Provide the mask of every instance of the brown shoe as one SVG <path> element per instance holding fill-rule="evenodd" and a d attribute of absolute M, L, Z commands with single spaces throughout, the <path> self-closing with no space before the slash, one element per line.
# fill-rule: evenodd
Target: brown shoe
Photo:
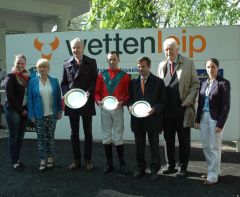
<path fill-rule="evenodd" d="M 89 171 L 93 169 L 93 165 L 91 161 L 92 160 L 86 160 L 85 162 L 85 166 L 88 171 Z"/>
<path fill-rule="evenodd" d="M 75 171 L 79 169 L 81 167 L 80 162 L 78 162 L 74 161 L 71 165 L 70 164 L 68 168 L 69 170 L 70 171 Z"/>
<path fill-rule="evenodd" d="M 203 185 L 207 186 L 211 186 L 217 183 L 218 182 L 213 182 L 206 180 L 203 182 Z"/>

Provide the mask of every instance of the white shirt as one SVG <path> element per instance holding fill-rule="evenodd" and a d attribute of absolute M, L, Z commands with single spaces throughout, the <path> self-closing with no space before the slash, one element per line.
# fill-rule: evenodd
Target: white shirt
<path fill-rule="evenodd" d="M 41 97 L 42 97 L 43 107 L 44 116 L 46 116 L 53 115 L 52 104 L 52 88 L 49 80 L 48 78 L 45 85 L 43 85 L 40 78 L 39 83 L 39 89 Z"/>

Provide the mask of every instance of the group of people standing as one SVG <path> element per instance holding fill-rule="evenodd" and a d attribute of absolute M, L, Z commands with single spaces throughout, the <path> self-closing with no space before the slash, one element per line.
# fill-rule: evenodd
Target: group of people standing
<path fill-rule="evenodd" d="M 99 106 L 101 115 L 101 130 L 103 137 L 103 142 L 106 158 L 106 166 L 102 172 L 109 173 L 114 170 L 112 148 L 114 143 L 118 156 L 120 173 L 123 177 L 129 172 L 124 158 L 124 141 L 123 137 L 124 127 L 123 110 L 126 105 L 131 115 L 131 129 L 134 134 L 135 140 L 137 168 L 133 175 L 136 178 L 144 176 L 146 168 L 145 152 L 146 134 L 149 140 L 151 160 L 150 166 L 151 174 L 150 180 L 157 180 L 160 169 L 162 174 L 170 174 L 175 173 L 177 178 L 186 177 L 189 159 L 191 138 L 190 127 L 200 128 L 204 153 L 208 166 L 208 172 L 204 184 L 209 185 L 217 183 L 220 174 L 221 146 L 223 128 L 230 109 L 230 82 L 218 75 L 219 63 L 217 59 L 211 58 L 207 60 L 206 67 L 208 78 L 200 84 L 193 61 L 179 54 L 176 41 L 172 38 L 165 39 L 163 47 L 166 59 L 159 64 L 156 76 L 151 71 L 151 60 L 147 57 L 142 57 L 137 60 L 139 76 L 133 79 L 119 67 L 120 58 L 118 52 L 110 51 L 107 55 L 108 68 L 102 72 L 98 74 L 96 60 L 84 55 L 84 41 L 76 37 L 70 42 L 73 55 L 63 63 L 63 76 L 60 86 L 57 79 L 48 74 L 50 67 L 48 60 L 40 59 L 36 65 L 38 75 L 30 80 L 26 71 L 26 59 L 24 55 L 17 55 L 12 71 L 6 78 L 6 86 L 7 99 L 4 106 L 10 133 L 9 140 L 9 150 L 14 170 L 21 170 L 25 167 L 19 158 L 25 126 L 28 118 L 34 123 L 37 134 L 40 159 L 39 172 L 54 168 L 54 134 L 57 120 L 62 117 L 61 92 L 64 96 L 70 89 L 77 88 L 84 90 L 88 98 L 86 103 L 83 107 L 76 109 L 64 106 L 65 115 L 69 117 L 71 132 L 71 142 L 73 153 L 73 161 L 68 167 L 70 171 L 78 170 L 82 165 L 79 134 L 80 116 L 82 120 L 84 133 L 84 165 L 87 170 L 93 169 L 92 156 L 92 117 L 96 114 L 95 103 Z M 132 106 L 138 101 L 145 101 L 150 104 L 150 108 L 145 117 L 137 117 L 132 114 Z M 163 132 L 166 143 L 166 155 L 167 165 L 161 168 L 159 148 L 159 135 Z M 114 96 L 118 101 L 117 107 L 112 110 L 108 110 L 103 107 L 103 99 L 108 96 Z M 177 133 L 179 144 L 179 159 L 176 170 L 175 147 L 175 137 Z M 197 113 L 195 117 L 195 106 L 197 95 L 199 95 Z"/>

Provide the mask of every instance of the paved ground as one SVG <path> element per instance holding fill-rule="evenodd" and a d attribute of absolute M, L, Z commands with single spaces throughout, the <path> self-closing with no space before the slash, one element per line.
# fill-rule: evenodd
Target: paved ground
<path fill-rule="evenodd" d="M 228 149 L 223 151 L 222 156 L 222 175 L 218 184 L 211 187 L 202 186 L 201 174 L 206 173 L 206 166 L 201 148 L 196 147 L 192 148 L 189 166 L 189 176 L 184 179 L 178 179 L 173 175 L 160 175 L 159 179 L 155 182 L 151 182 L 148 175 L 140 179 L 136 179 L 132 178 L 132 173 L 135 168 L 135 148 L 133 144 L 126 144 L 126 160 L 130 171 L 128 176 L 124 178 L 118 176 L 116 154 L 114 155 L 115 161 L 115 171 L 108 175 L 103 175 L 102 172 L 105 162 L 105 158 L 102 144 L 98 143 L 94 143 L 93 152 L 93 157 L 95 168 L 89 173 L 83 168 L 78 171 L 73 173 L 68 171 L 67 167 L 73 158 L 69 141 L 57 141 L 55 154 L 56 168 L 50 171 L 40 174 L 37 169 L 39 164 L 36 140 L 25 140 L 22 152 L 22 159 L 27 166 L 24 172 L 14 172 L 9 164 L 9 159 L 7 151 L 7 139 L 0 139 L 0 197 L 51 197 L 73 197 L 77 196 L 90 197 L 118 197 L 141 196 L 151 197 L 166 196 L 205 196 L 217 196 L 219 197 L 224 196 L 235 197 L 240 196 L 240 154 Z M 160 147 L 163 166 L 165 162 L 164 157 L 164 148 Z M 149 162 L 149 151 L 147 148 L 146 153 L 147 159 Z"/>

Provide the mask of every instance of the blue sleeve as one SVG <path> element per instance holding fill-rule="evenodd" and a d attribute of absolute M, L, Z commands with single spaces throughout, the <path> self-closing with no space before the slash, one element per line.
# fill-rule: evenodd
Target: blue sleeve
<path fill-rule="evenodd" d="M 27 102 L 28 112 L 28 118 L 30 119 L 35 118 L 34 115 L 34 108 L 33 110 L 34 106 L 34 100 L 33 96 L 34 98 L 33 91 L 33 86 L 34 88 L 33 84 L 34 86 L 33 80 L 30 80 L 28 86 Z"/>

